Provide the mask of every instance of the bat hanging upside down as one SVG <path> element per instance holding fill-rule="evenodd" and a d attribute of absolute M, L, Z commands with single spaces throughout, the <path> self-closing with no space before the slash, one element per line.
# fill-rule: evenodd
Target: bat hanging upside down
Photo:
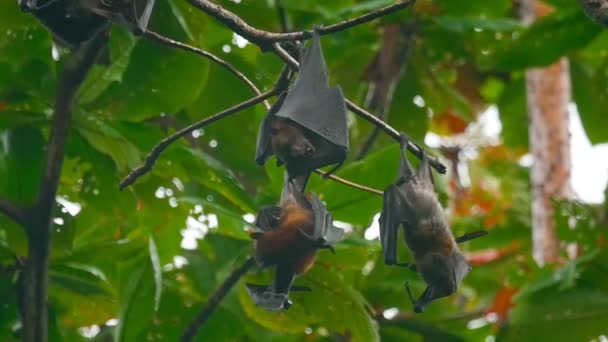
<path fill-rule="evenodd" d="M 406 289 L 417 313 L 422 312 L 426 306 L 436 299 L 448 296 L 456 291 L 463 278 L 467 275 L 471 267 L 458 247 L 458 243 L 470 240 L 484 235 L 488 232 L 482 230 L 473 232 L 457 238 L 453 236 L 442 207 L 439 202 L 435 190 L 428 158 L 424 150 L 421 163 L 415 173 L 406 156 L 408 138 L 402 134 L 401 145 L 401 161 L 398 182 L 389 186 L 384 193 L 383 205 L 380 221 L 380 235 L 386 264 L 406 266 L 420 274 L 428 286 L 420 297 L 415 301 L 406 282 Z M 402 224 L 406 245 L 413 252 L 415 264 L 411 265 L 406 263 L 398 263 L 396 254 L 398 231 Z"/>
<path fill-rule="evenodd" d="M 250 234 L 254 240 L 253 247 L 255 260 L 261 268 L 277 266 L 273 283 L 269 285 L 262 285 L 246 284 L 247 290 L 256 304 L 270 311 L 277 311 L 289 308 L 292 303 L 289 299 L 289 291 L 310 291 L 305 287 L 292 286 L 295 276 L 305 273 L 313 266 L 317 250 L 326 248 L 334 252 L 332 244 L 340 240 L 343 234 L 343 230 L 333 226 L 332 217 L 318 198 L 312 193 L 308 198 L 300 191 L 301 186 L 286 176 L 280 206 L 268 206 L 261 209 L 256 220 L 256 226 L 261 230 Z"/>
<path fill-rule="evenodd" d="M 98 34 L 105 31 L 105 34 L 109 34 L 110 21 L 119 24 L 138 36 L 145 32 L 155 4 L 155 0 L 17 0 L 22 11 L 30 12 L 53 33 L 54 41 L 60 46 L 75 49 L 81 44 L 90 40 Z"/>
<path fill-rule="evenodd" d="M 318 168 L 330 165 L 336 165 L 328 174 L 333 173 L 346 159 L 348 151 L 348 134 L 345 101 L 340 87 L 329 87 L 327 71 L 321 48 L 319 33 L 314 31 L 311 46 L 302 50 L 302 55 L 298 77 L 291 88 L 280 96 L 260 125 L 256 150 L 256 162 L 261 166 L 274 154 L 277 158 L 278 166 L 285 164 L 290 178 L 305 175 Z"/>

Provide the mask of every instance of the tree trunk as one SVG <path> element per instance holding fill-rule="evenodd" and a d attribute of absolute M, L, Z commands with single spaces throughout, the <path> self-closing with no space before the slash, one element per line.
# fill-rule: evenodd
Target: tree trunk
<path fill-rule="evenodd" d="M 571 171 L 569 121 L 568 107 L 571 97 L 571 91 L 569 73 L 569 64 L 567 58 L 563 58 L 548 67 L 529 69 L 526 74 L 527 88 L 527 101 L 529 120 L 529 135 L 530 151 L 534 160 L 531 168 L 533 257 L 540 266 L 556 262 L 559 254 L 559 243 L 556 236 L 554 199 L 571 197 L 570 177 Z M 522 0 L 521 17 L 526 24 L 533 22 L 536 18 L 551 13 L 551 8 L 542 3 L 535 0 Z"/>

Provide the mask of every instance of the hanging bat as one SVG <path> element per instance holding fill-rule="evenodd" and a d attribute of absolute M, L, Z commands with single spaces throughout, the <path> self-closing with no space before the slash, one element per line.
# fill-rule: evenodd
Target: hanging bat
<path fill-rule="evenodd" d="M 409 287 L 406 282 L 406 289 L 417 313 L 422 312 L 426 306 L 436 299 L 448 296 L 456 291 L 463 278 L 467 275 L 471 267 L 458 247 L 458 243 L 470 240 L 488 234 L 483 230 L 470 233 L 455 239 L 448 225 L 447 219 L 437 197 L 435 190 L 428 158 L 424 150 L 421 162 L 415 173 L 405 155 L 409 138 L 402 134 L 401 145 L 401 160 L 398 180 L 384 191 L 383 206 L 380 218 L 380 237 L 386 264 L 405 266 L 420 273 L 428 287 L 416 301 L 412 296 Z M 398 263 L 396 254 L 399 225 L 402 225 L 406 244 L 413 254 L 415 262 L 412 266 L 407 263 Z"/>
<path fill-rule="evenodd" d="M 277 311 L 287 309 L 293 304 L 289 298 L 289 291 L 311 291 L 305 287 L 292 286 L 295 276 L 305 273 L 313 266 L 317 250 L 326 248 L 334 252 L 333 244 L 341 239 L 344 231 L 332 225 L 332 216 L 316 195 L 310 194 L 307 198 L 301 190 L 301 185 L 294 183 L 286 174 L 280 206 L 266 206 L 259 211 L 256 221 L 256 225 L 259 231 L 252 233 L 254 256 L 257 263 L 261 268 L 276 267 L 274 282 L 270 285 L 245 284 L 248 292 L 256 304 L 270 311 Z"/>
<path fill-rule="evenodd" d="M 277 159 L 277 165 L 285 164 L 290 177 L 309 173 L 317 168 L 337 164 L 327 175 L 333 173 L 345 160 L 349 149 L 346 113 L 346 108 L 341 87 L 328 87 L 328 76 L 318 33 L 314 31 L 311 46 L 302 50 L 298 76 L 291 89 L 280 96 L 260 125 L 256 149 L 256 162 L 260 165 L 264 165 L 271 156 L 275 155 Z"/>
<path fill-rule="evenodd" d="M 62 46 L 70 48 L 76 48 L 82 43 L 91 39 L 101 31 L 108 29 L 108 22 L 111 21 L 123 26 L 135 34 L 140 34 L 145 31 L 154 6 L 155 0 L 18 0 L 21 10 L 30 12 L 40 20 L 53 34 L 56 41 Z"/>
<path fill-rule="evenodd" d="M 44 25 L 50 30 L 53 35 L 54 40 L 58 45 L 72 49 L 77 48 L 82 43 L 91 39 L 101 32 L 109 29 L 109 23 L 107 19 L 93 13 L 84 6 L 82 0 L 17 0 L 22 11 L 30 12 Z"/>

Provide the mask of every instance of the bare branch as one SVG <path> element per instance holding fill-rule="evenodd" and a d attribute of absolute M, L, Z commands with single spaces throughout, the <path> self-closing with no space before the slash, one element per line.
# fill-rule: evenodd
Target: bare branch
<path fill-rule="evenodd" d="M 327 176 L 329 178 L 337 182 L 354 188 L 360 190 L 364 191 L 381 196 L 383 196 L 383 191 L 369 187 L 358 184 L 353 182 L 331 174 L 331 175 Z M 320 169 L 318 169 L 314 171 L 322 176 L 326 176 L 326 172 Z"/>
<path fill-rule="evenodd" d="M 137 179 L 150 171 L 161 154 L 167 147 L 180 138 L 190 133 L 195 130 L 236 113 L 240 111 L 263 101 L 278 94 L 279 90 L 276 88 L 254 97 L 240 103 L 223 111 L 201 120 L 191 125 L 184 128 L 163 140 L 155 146 L 145 159 L 143 164 L 136 168 L 120 182 L 120 186 L 119 187 L 121 190 L 134 183 Z"/>
<path fill-rule="evenodd" d="M 309 31 L 303 31 L 284 33 L 277 33 L 260 30 L 251 26 L 244 21 L 237 15 L 210 1 L 206 0 L 188 0 L 191 4 L 220 21 L 236 33 L 255 44 L 259 46 L 264 50 L 268 49 L 272 43 L 276 42 L 285 41 L 302 40 L 310 38 L 313 34 Z M 414 4 L 415 0 L 406 0 L 365 14 L 359 17 L 346 20 L 342 22 L 327 26 L 321 26 L 316 30 L 322 35 L 334 33 L 368 22 L 410 6 Z"/>
<path fill-rule="evenodd" d="M 26 216 L 24 208 L 22 208 L 11 202 L 8 199 L 0 198 L 0 213 L 3 213 L 14 221 L 21 225 L 25 226 L 26 222 Z"/>
<path fill-rule="evenodd" d="M 245 76 L 242 72 L 224 60 L 207 51 L 201 49 L 166 37 L 153 31 L 147 30 L 144 34 L 145 37 L 153 40 L 161 44 L 191 52 L 209 59 L 213 62 L 220 65 L 234 75 L 249 87 L 256 95 L 260 95 L 261 92 L 250 79 Z M 264 104 L 267 109 L 271 108 L 268 102 L 264 101 Z"/>
<path fill-rule="evenodd" d="M 256 264 L 254 258 L 250 257 L 241 265 L 232 271 L 232 272 L 209 299 L 206 306 L 203 309 L 191 322 L 182 336 L 180 340 L 184 342 L 192 341 L 200 328 L 209 318 L 221 301 L 227 294 L 230 290 L 239 280 L 245 274 Z"/>
<path fill-rule="evenodd" d="M 57 90 L 53 115 L 53 120 L 44 170 L 36 204 L 32 211 L 33 215 L 28 215 L 26 229 L 29 245 L 29 251 L 26 268 L 23 273 L 24 281 L 23 307 L 24 311 L 23 324 L 23 341 L 46 341 L 48 337 L 47 318 L 48 269 L 49 265 L 50 242 L 52 227 L 52 212 L 55 206 L 55 200 L 64 157 L 64 150 L 71 122 L 71 116 L 72 106 L 77 93 L 88 72 L 92 68 L 108 39 L 107 34 L 101 33 L 87 43 L 82 44 L 80 48 L 70 55 L 64 66 Z"/>
<path fill-rule="evenodd" d="M 392 127 L 378 118 L 357 105 L 348 99 L 345 99 L 348 110 L 349 109 L 356 114 L 373 124 L 385 131 L 390 136 L 397 141 L 400 141 L 400 133 Z M 281 47 L 279 43 L 274 43 L 273 46 L 274 52 L 290 66 L 293 70 L 297 71 L 299 64 L 291 55 Z M 433 157 L 429 156 L 429 161 L 432 167 L 440 173 L 445 174 L 447 169 L 439 160 Z M 408 144 L 408 150 L 419 158 L 422 158 L 423 149 L 418 145 L 410 141 Z"/>

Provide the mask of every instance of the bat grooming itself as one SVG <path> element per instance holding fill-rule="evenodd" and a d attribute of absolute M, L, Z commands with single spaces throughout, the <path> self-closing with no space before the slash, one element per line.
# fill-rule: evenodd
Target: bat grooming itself
<path fill-rule="evenodd" d="M 318 33 L 314 32 L 311 47 L 302 49 L 298 76 L 291 89 L 281 95 L 269 111 L 260 126 L 256 150 L 256 162 L 263 166 L 272 155 L 276 156 L 278 166 L 285 164 L 289 176 L 307 175 L 317 168 L 337 164 L 326 176 L 334 172 L 345 160 L 349 149 L 346 110 L 343 94 L 340 87 L 329 87 L 327 71 Z"/>
<path fill-rule="evenodd" d="M 484 235 L 488 232 L 481 230 L 466 234 L 458 238 L 454 238 L 448 225 L 447 219 L 437 197 L 428 158 L 424 150 L 421 162 L 417 170 L 413 170 L 406 156 L 408 138 L 402 134 L 401 145 L 401 160 L 398 180 L 384 191 L 383 206 L 380 218 L 380 237 L 386 264 L 405 266 L 420 273 L 427 286 L 422 295 L 415 301 L 407 284 L 406 289 L 417 313 L 422 312 L 426 306 L 436 299 L 448 296 L 456 291 L 463 278 L 467 275 L 471 267 L 458 247 L 458 243 L 470 240 Z M 415 261 L 413 265 L 397 262 L 397 245 L 398 229 L 402 225 L 406 244 L 413 254 Z"/>
<path fill-rule="evenodd" d="M 270 311 L 277 311 L 287 309 L 293 304 L 289 299 L 289 291 L 310 291 L 310 288 L 292 286 L 295 276 L 305 273 L 313 266 L 317 249 L 327 248 L 334 252 L 332 245 L 343 237 L 343 230 L 332 225 L 332 216 L 314 193 L 307 197 L 301 191 L 301 185 L 297 184 L 286 175 L 280 206 L 266 206 L 259 211 L 256 224 L 260 231 L 252 233 L 254 257 L 258 265 L 263 268 L 276 266 L 274 281 L 271 285 L 265 285 L 245 284 L 248 292 L 256 304 Z"/>

